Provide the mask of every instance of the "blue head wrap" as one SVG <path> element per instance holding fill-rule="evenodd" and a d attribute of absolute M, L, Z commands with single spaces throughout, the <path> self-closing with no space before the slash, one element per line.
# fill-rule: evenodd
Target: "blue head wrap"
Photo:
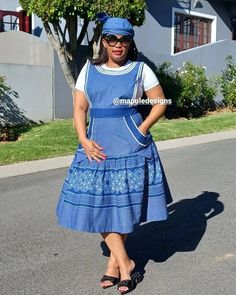
<path fill-rule="evenodd" d="M 103 23 L 102 32 L 102 34 L 111 34 L 128 35 L 132 37 L 134 37 L 134 31 L 132 26 L 130 22 L 125 18 L 115 17 L 111 17 L 105 13 L 98 13 L 97 16 L 100 22 L 101 21 Z"/>

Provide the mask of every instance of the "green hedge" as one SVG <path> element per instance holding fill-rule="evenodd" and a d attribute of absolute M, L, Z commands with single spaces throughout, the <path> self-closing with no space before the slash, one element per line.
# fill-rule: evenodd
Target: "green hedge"
<path fill-rule="evenodd" d="M 223 101 L 224 105 L 228 106 L 232 111 L 236 108 L 236 65 L 234 64 L 232 55 L 228 55 L 226 58 L 227 61 L 226 68 L 222 70 L 222 74 L 220 78 L 221 91 L 224 97 Z"/>
<path fill-rule="evenodd" d="M 184 117 L 188 118 L 199 117 L 205 114 L 209 111 L 215 110 L 219 105 L 230 108 L 233 112 L 236 106 L 236 66 L 233 62 L 233 58 L 230 55 L 226 57 L 226 68 L 222 70 L 221 75 L 215 75 L 207 76 L 205 71 L 206 69 L 204 66 L 196 65 L 190 61 L 184 62 L 182 66 L 176 70 L 173 69 L 170 62 L 165 62 L 155 69 L 156 74 L 164 91 L 166 98 L 172 100 L 172 104 L 168 106 L 165 116 L 169 119 L 174 118 Z M 220 88 L 224 98 L 221 102 L 216 102 L 217 90 Z"/>

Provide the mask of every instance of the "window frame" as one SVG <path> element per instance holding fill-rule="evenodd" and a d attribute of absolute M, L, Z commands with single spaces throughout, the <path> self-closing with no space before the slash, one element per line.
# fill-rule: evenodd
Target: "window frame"
<path fill-rule="evenodd" d="M 205 46 L 211 43 L 216 41 L 216 30 L 217 16 L 201 13 L 200 13 L 193 11 L 189 11 L 185 9 L 173 8 L 172 9 L 172 18 L 171 37 L 171 55 L 182 54 L 180 53 L 186 52 L 190 50 L 194 49 L 200 46 Z M 210 37 L 209 43 L 202 45 L 201 45 L 180 51 L 175 53 L 174 51 L 175 41 L 175 17 L 176 13 L 192 17 L 209 19 L 210 20 L 213 22 L 211 24 L 210 35 L 209 39 Z"/>

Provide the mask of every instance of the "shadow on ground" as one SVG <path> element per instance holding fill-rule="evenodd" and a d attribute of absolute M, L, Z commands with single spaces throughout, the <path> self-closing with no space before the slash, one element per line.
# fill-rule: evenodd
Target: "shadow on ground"
<path fill-rule="evenodd" d="M 192 199 L 184 199 L 168 206 L 169 215 L 167 221 L 154 222 L 150 222 L 142 225 L 134 232 L 129 235 L 126 241 L 126 247 L 129 255 L 136 263 L 136 270 L 143 274 L 145 273 L 145 267 L 149 260 L 152 260 L 156 262 L 164 262 L 177 252 L 183 252 L 194 251 L 200 242 L 206 231 L 208 220 L 223 212 L 224 208 L 223 203 L 218 200 L 219 194 L 215 192 L 203 191 L 203 193 Z M 103 250 L 103 255 L 109 256 L 109 250 L 103 240 L 101 246 Z"/>

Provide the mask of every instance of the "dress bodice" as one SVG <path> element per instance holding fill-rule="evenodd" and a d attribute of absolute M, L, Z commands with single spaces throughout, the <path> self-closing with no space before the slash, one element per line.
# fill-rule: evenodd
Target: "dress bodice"
<path fill-rule="evenodd" d="M 85 84 L 85 90 L 86 96 L 90 104 L 90 107 L 98 108 L 99 107 L 117 107 L 121 106 L 124 107 L 129 105 L 122 105 L 114 104 L 112 100 L 119 98 L 123 99 L 126 98 L 132 99 L 136 98 L 138 89 L 140 82 L 142 72 L 142 68 L 145 63 L 136 61 L 134 62 L 128 61 L 128 66 L 124 70 L 116 71 L 109 70 L 97 65 L 93 65 L 93 64 L 89 62 L 87 69 Z"/>
<path fill-rule="evenodd" d="M 87 137 L 94 140 L 104 148 L 105 154 L 109 157 L 117 157 L 126 155 L 137 154 L 147 157 L 152 157 L 153 142 L 151 133 L 144 134 L 140 131 L 139 127 L 143 121 L 141 114 L 137 110 L 136 105 L 122 104 L 114 104 L 113 99 L 129 99 L 136 98 L 138 91 L 138 85 L 141 85 L 140 80 L 144 63 L 136 61 L 134 62 L 129 61 L 128 65 L 124 70 L 114 71 L 95 65 L 89 62 L 87 69 L 85 83 L 85 93 L 90 105 L 90 109 L 97 112 L 90 112 L 94 114 L 102 112 L 105 117 L 90 115 L 89 125 L 86 130 Z M 110 115 L 111 113 L 120 112 L 122 108 L 129 111 L 134 108 L 136 112 L 128 113 L 122 111 L 118 116 Z M 80 143 L 78 151 L 78 159 L 82 159 L 84 151 Z"/>

